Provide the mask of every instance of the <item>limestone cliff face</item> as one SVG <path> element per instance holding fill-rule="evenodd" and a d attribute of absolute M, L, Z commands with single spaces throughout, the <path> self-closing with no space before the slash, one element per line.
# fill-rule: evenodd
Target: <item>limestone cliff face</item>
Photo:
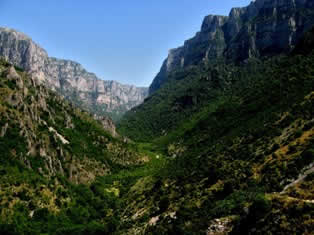
<path fill-rule="evenodd" d="M 28 37 L 22 33 L 6 28 L 0 28 L 0 56 L 5 58 L 8 61 L 24 69 L 36 77 L 38 80 L 43 81 L 45 80 L 43 71 L 46 66 L 48 56 L 47 52 L 36 44 Z"/>
<path fill-rule="evenodd" d="M 254 2 L 247 8 L 246 12 L 242 14 L 242 18 L 246 18 L 248 22 L 242 26 L 236 37 L 232 38 L 225 52 L 227 58 L 235 60 L 244 60 L 251 57 L 269 56 L 291 50 L 296 44 L 305 31 L 309 30 L 314 23 L 314 1 L 310 0 L 271 0 L 260 0 L 255 2 Z"/>
<path fill-rule="evenodd" d="M 60 174 L 67 178 L 74 183 L 90 183 L 98 176 L 108 174 L 112 168 L 111 162 L 123 166 L 134 164 L 140 164 L 144 160 L 136 152 L 126 147 L 124 140 L 117 135 L 114 124 L 110 118 L 102 116 L 93 116 L 86 112 L 82 111 L 71 104 L 63 98 L 43 85 L 35 79 L 29 76 L 25 72 L 17 71 L 16 68 L 4 60 L 0 59 L 0 146 L 1 158 L 6 160 L 15 159 L 28 168 L 33 170 L 44 176 L 49 177 Z"/>
<path fill-rule="evenodd" d="M 249 6 L 241 8 L 233 8 L 228 16 L 222 16 L 208 15 L 204 20 L 200 31 L 192 39 L 185 41 L 184 45 L 176 49 L 170 50 L 168 57 L 163 64 L 161 69 L 151 85 L 149 90 L 150 94 L 159 89 L 167 79 L 169 73 L 175 70 L 197 64 L 203 61 L 210 61 L 220 57 L 235 62 L 240 62 L 253 57 L 258 58 L 281 53 L 292 49 L 305 31 L 309 30 L 314 23 L 314 0 L 256 0 L 251 2 Z"/>
<path fill-rule="evenodd" d="M 113 137 L 118 137 L 118 135 L 116 131 L 116 127 L 112 120 L 109 118 L 105 116 L 98 116 L 95 114 L 93 118 L 98 121 L 100 122 L 104 129 L 110 133 Z"/>
<path fill-rule="evenodd" d="M 35 78 L 73 102 L 82 106 L 92 112 L 100 115 L 107 114 L 114 118 L 119 118 L 124 112 L 141 103 L 147 95 L 147 88 L 136 87 L 128 85 L 124 85 L 114 81 L 105 81 L 100 79 L 94 74 L 87 71 L 78 63 L 73 61 L 54 58 L 48 56 L 47 52 L 25 35 L 12 29 L 4 28 L 0 28 L 0 55 L 13 64 L 22 68 L 31 74 Z"/>

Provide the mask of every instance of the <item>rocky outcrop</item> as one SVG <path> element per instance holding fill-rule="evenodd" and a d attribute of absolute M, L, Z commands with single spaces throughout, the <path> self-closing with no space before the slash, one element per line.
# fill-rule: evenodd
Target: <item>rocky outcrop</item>
<path fill-rule="evenodd" d="M 114 81 L 105 81 L 100 79 L 94 74 L 87 71 L 78 63 L 73 61 L 54 58 L 48 56 L 47 52 L 25 35 L 12 29 L 4 28 L 0 28 L 0 56 L 4 58 L 11 63 L 22 68 L 28 72 L 41 83 L 58 92 L 66 98 L 92 112 L 101 115 L 108 114 L 115 119 L 119 118 L 124 112 L 141 103 L 147 95 L 147 88 L 137 87 L 129 85 L 124 85 Z"/>
<path fill-rule="evenodd" d="M 94 115 L 94 119 L 99 121 L 102 125 L 104 129 L 108 131 L 113 137 L 117 137 L 118 135 L 116 131 L 116 127 L 112 120 L 106 116 L 100 116 Z"/>
<path fill-rule="evenodd" d="M 93 118 L 90 114 L 75 107 L 57 94 L 27 75 L 27 73 L 19 71 L 15 67 L 1 59 L 0 60 L 0 148 L 1 156 L 4 160 L 13 157 L 28 168 L 33 170 L 48 178 L 59 174 L 67 178 L 74 183 L 88 183 L 93 181 L 96 176 L 104 175 L 110 173 L 111 165 L 107 162 L 114 162 L 118 164 L 128 165 L 141 163 L 144 156 L 140 156 L 126 147 L 122 138 L 117 138 L 118 136 L 115 130 L 115 126 L 111 119 L 107 117 L 101 117 Z"/>
<path fill-rule="evenodd" d="M 15 66 L 11 66 L 4 72 L 4 76 L 11 81 L 16 84 L 19 89 L 22 89 L 24 85 L 23 82 L 22 78 L 19 76 L 14 67 Z"/>
<path fill-rule="evenodd" d="M 185 41 L 184 45 L 176 49 L 170 50 L 168 57 L 163 64 L 160 71 L 152 83 L 149 89 L 150 94 L 159 89 L 168 79 L 168 75 L 173 71 L 197 64 L 203 61 L 210 61 L 221 57 L 232 62 L 240 62 L 252 57 L 257 58 L 274 55 L 292 50 L 302 35 L 311 28 L 314 23 L 314 2 L 311 0 L 256 0 L 251 2 L 249 6 L 241 8 L 233 8 L 228 16 L 222 16 L 208 15 L 204 20 L 200 31 L 192 39 Z"/>
<path fill-rule="evenodd" d="M 206 235 L 226 235 L 231 233 L 234 226 L 233 224 L 232 224 L 236 217 L 234 216 L 229 216 L 231 217 L 226 217 L 212 220 L 211 222 L 210 220 L 210 225 L 208 229 L 207 230 Z"/>

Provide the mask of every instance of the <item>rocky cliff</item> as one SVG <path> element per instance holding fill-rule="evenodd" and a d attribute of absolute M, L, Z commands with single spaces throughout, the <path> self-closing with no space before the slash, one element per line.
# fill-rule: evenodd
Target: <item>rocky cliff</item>
<path fill-rule="evenodd" d="M 224 16 L 208 15 L 204 20 L 200 31 L 192 39 L 185 41 L 184 45 L 176 49 L 170 50 L 168 57 L 163 64 L 161 69 L 151 85 L 149 90 L 150 94 L 160 88 L 168 78 L 170 72 L 190 66 L 198 64 L 203 61 L 209 61 L 214 60 L 220 57 L 232 62 L 240 62 L 252 57 L 259 58 L 273 55 L 288 51 L 292 49 L 303 33 L 309 30 L 314 23 L 314 1 L 310 0 L 256 0 L 251 2 L 249 6 L 242 8 L 233 8 L 228 16 Z"/>
<path fill-rule="evenodd" d="M 45 176 L 50 177 L 60 174 L 67 178 L 71 181 L 77 183 L 86 183 L 92 181 L 98 175 L 103 175 L 110 172 L 110 162 L 117 164 L 127 165 L 135 159 L 136 155 L 134 151 L 129 151 L 122 139 L 117 138 L 114 125 L 109 118 L 101 117 L 94 118 L 89 114 L 80 110 L 67 102 L 61 97 L 41 84 L 35 79 L 20 71 L 16 71 L 15 67 L 0 59 L 0 110 L 1 114 L 0 121 L 0 161 L 6 158 L 16 160 L 26 167 Z M 87 150 L 87 146 L 94 149 L 91 151 Z"/>
<path fill-rule="evenodd" d="M 153 148 L 162 150 L 169 160 L 165 168 L 158 171 L 162 177 L 148 177 L 138 180 L 129 192 L 124 217 L 129 225 L 121 234 L 265 234 L 310 234 L 314 229 L 313 213 L 314 209 L 314 148 L 314 105 L 314 37 L 314 27 L 298 43 L 291 54 L 274 56 L 261 60 L 253 58 L 239 64 L 230 64 L 223 61 L 199 64 L 171 74 L 168 81 L 142 104 L 128 112 L 119 123 L 119 131 L 134 140 L 151 141 Z"/>
<path fill-rule="evenodd" d="M 128 85 L 124 85 L 114 81 L 106 81 L 99 79 L 96 75 L 85 70 L 80 64 L 73 61 L 54 58 L 48 56 L 47 52 L 34 42 L 27 36 L 14 30 L 6 28 L 0 28 L 0 56 L 15 65 L 29 72 L 32 76 L 52 89 L 58 92 L 66 98 L 90 111 L 99 115 L 107 114 L 114 119 L 118 119 L 124 112 L 141 103 L 147 95 L 147 88 L 136 87 Z"/>
<path fill-rule="evenodd" d="M 0 58 L 0 193 L 0 234 L 40 234 L 42 229 L 49 234 L 112 234 L 113 226 L 111 221 L 116 221 L 114 213 L 120 191 L 110 184 L 107 188 L 101 183 L 104 176 L 110 177 L 117 171 L 143 165 L 147 160 L 147 156 L 136 149 L 134 144 L 128 143 L 122 138 L 115 134 L 115 128 L 111 120 L 103 117 L 94 117 L 90 114 L 79 109 L 23 71 Z M 83 225 L 81 233 L 71 228 L 84 223 L 92 225 Z M 55 221 L 60 220 L 62 224 L 58 223 L 48 228 L 50 221 Z M 19 226 L 13 221 L 18 221 Z M 109 132 L 115 135 L 114 137 Z"/>

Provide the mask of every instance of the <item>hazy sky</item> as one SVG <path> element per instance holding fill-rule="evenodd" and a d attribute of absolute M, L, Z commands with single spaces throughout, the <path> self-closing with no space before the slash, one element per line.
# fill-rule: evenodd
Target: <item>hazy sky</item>
<path fill-rule="evenodd" d="M 25 33 L 46 50 L 50 56 L 77 61 L 83 65 L 88 71 L 96 73 L 101 78 L 107 80 L 116 80 L 123 83 L 141 86 L 148 86 L 159 70 L 163 61 L 166 57 L 169 49 L 177 47 L 183 44 L 184 40 L 191 38 L 200 28 L 203 18 L 209 14 L 218 14 L 227 15 L 232 7 L 247 6 L 251 0 L 0 0 L 0 26 L 10 27 Z"/>

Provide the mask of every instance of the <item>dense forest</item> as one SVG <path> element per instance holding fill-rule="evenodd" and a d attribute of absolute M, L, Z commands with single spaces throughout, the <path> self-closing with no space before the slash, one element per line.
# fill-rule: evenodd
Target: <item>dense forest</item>
<path fill-rule="evenodd" d="M 82 110 L 80 104 L 60 95 L 37 80 L 31 74 L 5 58 L 0 58 L 0 234 L 114 234 L 118 235 L 151 234 L 205 235 L 238 234 L 313 234 L 314 227 L 314 27 L 313 1 L 286 1 L 295 4 L 275 8 L 270 4 L 259 5 L 263 0 L 255 0 L 247 7 L 232 10 L 229 17 L 215 16 L 205 17 L 201 31 L 192 39 L 186 41 L 184 46 L 171 51 L 161 70 L 152 83 L 149 95 L 143 103 L 127 112 L 117 124 L 117 133 L 112 120 Z M 272 35 L 260 33 L 269 23 L 279 22 Z M 292 19 L 298 19 L 299 24 L 292 29 Z M 235 28 L 240 28 L 234 38 L 230 32 Z"/>

